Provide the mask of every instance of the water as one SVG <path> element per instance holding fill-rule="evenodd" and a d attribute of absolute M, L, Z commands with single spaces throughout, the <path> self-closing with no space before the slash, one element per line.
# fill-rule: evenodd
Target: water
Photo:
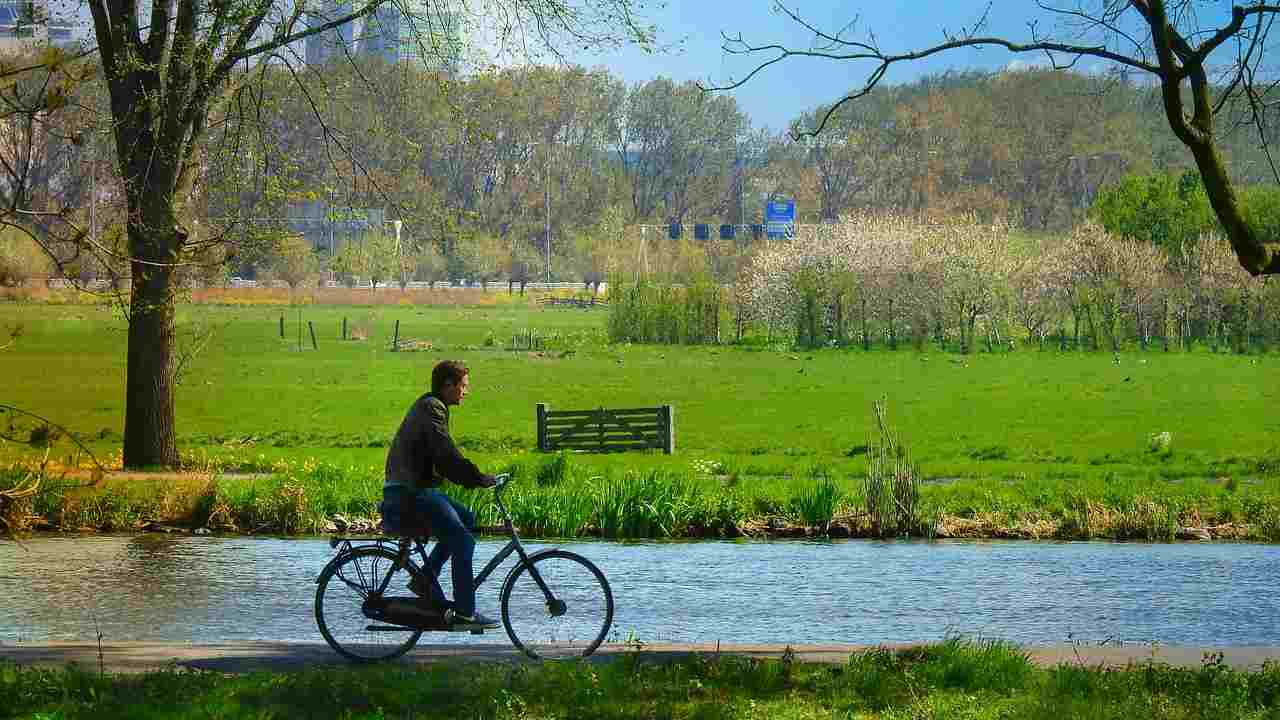
<path fill-rule="evenodd" d="M 937 640 L 951 633 L 1000 638 L 1031 644 L 1110 640 L 1188 645 L 1280 645 L 1275 578 L 1280 575 L 1280 547 L 1260 545 L 990 542 L 851 542 L 829 543 L 769 542 L 629 543 L 582 542 L 561 544 L 594 560 L 610 579 L 617 605 L 614 640 L 698 642 L 888 643 Z M 314 578 L 333 553 L 324 538 L 296 540 L 144 535 L 76 538 L 40 536 L 24 546 L 0 543 L 0 643 L 93 639 L 99 629 L 106 641 L 158 641 L 208 643 L 239 640 L 321 641 L 313 616 Z M 478 591 L 478 608 L 496 616 L 501 570 Z M 429 641 L 508 642 L 500 630 L 480 638 L 432 635 Z M 478 567 L 502 545 L 500 541 L 482 540 L 477 549 Z"/>

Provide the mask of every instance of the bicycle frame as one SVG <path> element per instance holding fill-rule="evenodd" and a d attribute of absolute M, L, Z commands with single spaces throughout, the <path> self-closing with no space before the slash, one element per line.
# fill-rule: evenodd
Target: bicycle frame
<path fill-rule="evenodd" d="M 474 578 L 474 586 L 477 590 L 514 552 L 518 555 L 521 563 L 528 567 L 530 576 L 534 579 L 549 603 L 556 600 L 538 572 L 535 565 L 529 562 L 530 557 L 520 540 L 511 516 L 501 497 L 502 491 L 510 480 L 509 475 L 501 475 L 495 489 L 495 501 L 503 518 L 503 525 L 511 539 L 484 567 Z M 402 568 L 409 568 L 409 559 L 415 549 L 421 559 L 421 569 L 438 584 L 438 580 L 429 570 L 425 545 L 422 537 L 402 537 L 394 539 L 382 537 L 370 538 L 334 538 L 330 542 L 331 547 L 341 547 L 331 564 L 358 547 L 366 547 L 369 543 L 352 544 L 352 540 L 360 541 L 369 540 L 379 547 L 396 548 L 397 560 L 383 576 L 375 592 L 380 595 L 385 591 L 395 573 Z"/>

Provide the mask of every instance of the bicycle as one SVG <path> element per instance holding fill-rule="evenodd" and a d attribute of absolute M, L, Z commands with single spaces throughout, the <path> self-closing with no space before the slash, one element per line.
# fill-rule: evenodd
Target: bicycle
<path fill-rule="evenodd" d="M 372 662 L 395 659 L 414 647 L 424 632 L 467 632 L 482 634 L 483 630 L 414 621 L 396 610 L 416 601 L 414 595 L 392 596 L 394 590 L 407 589 L 410 581 L 422 575 L 434 582 L 426 568 L 428 537 L 415 527 L 396 537 L 331 537 L 330 546 L 339 550 L 316 578 L 315 616 L 320 632 L 330 646 L 343 657 L 356 662 Z M 476 590 L 514 552 L 520 560 L 508 573 L 500 591 L 501 622 L 514 646 L 531 658 L 591 655 L 604 640 L 612 625 L 614 609 L 613 593 L 605 576 L 593 563 L 576 553 L 552 547 L 527 554 L 501 495 L 511 476 L 499 474 L 494 497 L 510 540 L 475 577 Z"/>

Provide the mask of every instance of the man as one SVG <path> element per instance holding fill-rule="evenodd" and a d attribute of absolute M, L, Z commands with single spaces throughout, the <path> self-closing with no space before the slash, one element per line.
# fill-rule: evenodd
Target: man
<path fill-rule="evenodd" d="M 464 458 L 451 439 L 449 431 L 449 406 L 460 405 L 469 391 L 469 370 L 460 362 L 446 360 L 433 367 L 431 392 L 417 399 L 403 420 L 389 449 L 385 469 L 384 502 L 384 526 L 414 525 L 413 517 L 404 517 L 403 509 L 409 509 L 427 519 L 438 541 L 429 556 L 426 570 L 432 577 L 415 579 L 409 588 L 420 596 L 419 605 L 428 615 L 452 622 L 455 627 L 496 628 L 498 623 L 476 611 L 473 565 L 475 542 L 471 532 L 475 522 L 474 513 L 441 491 L 439 487 L 445 479 L 466 487 L 493 487 L 496 479 L 480 472 L 474 463 Z M 452 613 L 435 578 L 451 557 L 453 596 Z"/>

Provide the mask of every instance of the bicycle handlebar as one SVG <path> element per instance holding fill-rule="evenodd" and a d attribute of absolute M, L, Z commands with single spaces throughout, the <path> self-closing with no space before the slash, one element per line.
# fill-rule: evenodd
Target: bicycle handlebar
<path fill-rule="evenodd" d="M 494 476 L 496 482 L 493 487 L 495 494 L 495 500 L 500 510 L 505 518 L 510 522 L 510 514 L 502 500 L 501 494 L 506 485 L 511 481 L 512 477 L 511 473 L 502 473 Z"/>

